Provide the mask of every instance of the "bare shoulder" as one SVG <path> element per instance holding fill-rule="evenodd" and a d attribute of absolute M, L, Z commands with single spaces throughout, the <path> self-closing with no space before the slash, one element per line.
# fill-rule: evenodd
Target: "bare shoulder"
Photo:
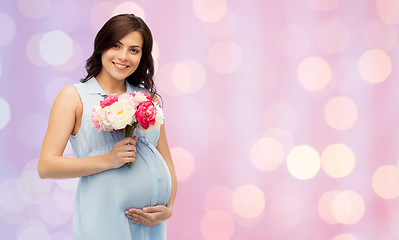
<path fill-rule="evenodd" d="M 76 109 L 80 104 L 80 98 L 79 94 L 77 90 L 73 85 L 70 85 L 63 88 L 58 95 L 53 105 L 53 108 L 72 109 Z"/>

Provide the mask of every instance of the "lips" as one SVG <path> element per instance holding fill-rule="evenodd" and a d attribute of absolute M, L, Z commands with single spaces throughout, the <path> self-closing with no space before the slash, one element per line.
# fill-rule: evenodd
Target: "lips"
<path fill-rule="evenodd" d="M 114 66 L 118 69 L 123 70 L 129 67 L 130 66 L 118 63 L 113 62 Z"/>

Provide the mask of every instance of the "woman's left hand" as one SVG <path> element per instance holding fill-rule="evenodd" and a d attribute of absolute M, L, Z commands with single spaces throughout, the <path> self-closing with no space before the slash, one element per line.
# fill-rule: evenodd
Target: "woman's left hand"
<path fill-rule="evenodd" d="M 149 226 L 153 226 L 161 223 L 165 221 L 171 217 L 172 213 L 172 207 L 163 205 L 158 205 L 156 206 L 146 207 L 142 209 L 144 210 L 132 208 L 125 211 L 126 216 L 134 223 L 140 225 Z"/>

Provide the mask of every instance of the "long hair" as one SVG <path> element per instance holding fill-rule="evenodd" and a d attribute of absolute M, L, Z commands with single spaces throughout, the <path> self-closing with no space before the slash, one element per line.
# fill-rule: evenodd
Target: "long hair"
<path fill-rule="evenodd" d="M 101 57 L 103 52 L 109 49 L 118 41 L 131 32 L 134 31 L 140 32 L 143 38 L 142 55 L 139 65 L 135 71 L 125 79 L 131 84 L 146 88 L 153 96 L 158 95 L 155 87 L 153 78 L 154 72 L 154 66 L 152 54 L 153 40 L 151 32 L 149 28 L 143 20 L 133 14 L 121 14 L 115 16 L 108 20 L 96 35 L 94 43 L 94 50 L 91 56 L 86 60 L 86 66 L 87 76 L 80 81 L 84 82 L 88 81 L 90 78 L 95 77 L 99 74 L 102 68 L 102 62 Z"/>

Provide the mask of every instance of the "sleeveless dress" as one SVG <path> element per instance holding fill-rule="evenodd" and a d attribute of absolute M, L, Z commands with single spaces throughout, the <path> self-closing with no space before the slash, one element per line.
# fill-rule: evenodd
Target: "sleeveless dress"
<path fill-rule="evenodd" d="M 73 221 L 74 240 L 123 240 L 127 239 L 142 240 L 159 240 L 166 239 L 166 222 L 151 227 L 134 224 L 126 216 L 124 212 L 131 207 L 141 209 L 147 206 L 164 205 L 168 203 L 171 192 L 171 180 L 168 168 L 163 158 L 157 150 L 156 146 L 160 133 L 159 129 L 147 133 L 136 129 L 133 135 L 139 136 L 136 145 L 136 158 L 131 168 L 125 167 L 105 171 L 80 178 L 77 190 Z M 94 105 L 98 105 L 103 98 L 107 96 L 94 77 L 87 82 L 74 84 L 79 93 L 83 106 L 82 122 L 79 131 L 76 135 L 71 135 L 69 139 L 74 153 L 78 157 L 85 157 L 108 154 L 117 142 L 123 138 L 123 132 L 118 131 L 102 132 L 91 126 L 91 116 Z M 127 88 L 126 92 L 141 91 L 148 93 L 146 89 L 134 86 L 126 82 Z"/>

